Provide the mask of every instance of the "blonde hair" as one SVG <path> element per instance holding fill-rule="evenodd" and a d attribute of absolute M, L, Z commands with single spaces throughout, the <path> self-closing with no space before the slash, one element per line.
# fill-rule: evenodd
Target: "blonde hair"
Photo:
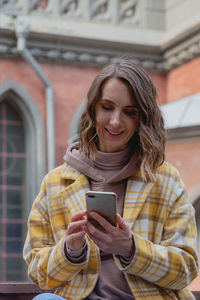
<path fill-rule="evenodd" d="M 97 144 L 95 140 L 96 135 L 95 120 L 95 108 L 97 103 L 101 96 L 101 89 L 104 82 L 110 78 L 117 78 L 126 83 L 130 90 L 133 98 L 137 104 L 139 109 L 140 117 L 138 130 L 134 134 L 130 142 L 134 152 L 137 149 L 141 165 L 140 169 L 142 176 L 145 181 L 149 180 L 154 181 L 155 179 L 155 173 L 157 169 L 163 162 L 165 158 L 165 149 L 166 135 L 164 127 L 164 121 L 160 110 L 157 103 L 157 96 L 156 89 L 152 81 L 145 71 L 130 60 L 124 59 L 120 61 L 112 63 L 103 68 L 101 72 L 96 77 L 92 83 L 87 95 L 87 105 L 85 110 L 82 114 L 80 128 L 81 150 L 86 152 L 88 156 L 95 158 L 97 151 Z"/>

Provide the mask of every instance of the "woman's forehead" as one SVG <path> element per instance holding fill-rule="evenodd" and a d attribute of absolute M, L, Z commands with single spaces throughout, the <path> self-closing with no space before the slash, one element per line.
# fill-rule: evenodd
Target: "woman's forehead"
<path fill-rule="evenodd" d="M 103 101 L 102 100 L 115 103 L 116 101 L 126 106 L 131 106 L 136 105 L 136 102 L 131 91 L 130 87 L 120 79 L 118 78 L 110 78 L 102 85 L 101 92 L 101 96 L 99 100 Z"/>

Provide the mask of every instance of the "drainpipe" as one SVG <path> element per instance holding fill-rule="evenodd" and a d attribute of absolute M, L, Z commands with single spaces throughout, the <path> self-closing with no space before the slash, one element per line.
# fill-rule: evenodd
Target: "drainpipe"
<path fill-rule="evenodd" d="M 55 166 L 55 137 L 54 116 L 54 112 L 53 91 L 52 86 L 51 84 L 42 71 L 36 60 L 34 58 L 31 53 L 26 47 L 26 39 L 29 33 L 29 25 L 25 23 L 23 19 L 19 18 L 15 21 L 15 30 L 17 38 L 17 49 L 18 51 L 21 55 L 29 64 L 35 72 L 39 77 L 45 86 L 46 90 L 46 120 L 47 142 L 47 165 L 48 171 L 52 170 Z"/>

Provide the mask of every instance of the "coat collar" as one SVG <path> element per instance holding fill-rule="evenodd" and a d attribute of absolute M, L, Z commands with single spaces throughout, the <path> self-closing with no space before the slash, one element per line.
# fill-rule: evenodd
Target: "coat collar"
<path fill-rule="evenodd" d="M 85 210 L 86 208 L 86 193 L 89 189 L 89 182 L 87 176 L 81 173 L 69 165 L 67 163 L 66 166 L 61 176 L 61 178 L 65 179 L 70 181 L 70 184 L 68 184 L 62 189 L 61 194 L 64 202 L 64 206 L 66 202 L 67 208 L 71 214 L 72 215 L 81 210 Z"/>
<path fill-rule="evenodd" d="M 68 164 L 66 163 L 64 163 L 64 169 L 61 175 L 62 180 L 63 179 L 67 179 L 66 180 L 68 179 L 73 181 L 77 180 L 77 179 L 81 174 L 80 172 Z"/>

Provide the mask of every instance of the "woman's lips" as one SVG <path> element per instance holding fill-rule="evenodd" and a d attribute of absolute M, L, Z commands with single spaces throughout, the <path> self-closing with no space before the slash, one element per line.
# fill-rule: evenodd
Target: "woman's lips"
<path fill-rule="evenodd" d="M 110 130 L 106 128 L 105 127 L 106 132 L 110 135 L 108 136 L 117 137 L 118 137 L 122 135 L 123 132 L 122 131 L 118 132 L 115 132 Z"/>

